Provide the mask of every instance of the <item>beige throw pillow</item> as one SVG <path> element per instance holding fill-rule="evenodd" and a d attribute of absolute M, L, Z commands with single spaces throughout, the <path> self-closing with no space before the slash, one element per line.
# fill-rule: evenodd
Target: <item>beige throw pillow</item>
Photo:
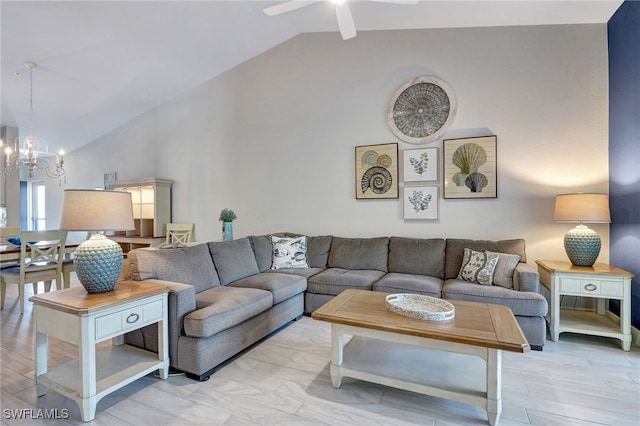
<path fill-rule="evenodd" d="M 493 276 L 493 284 L 510 289 L 513 289 L 513 279 L 514 271 L 521 258 L 519 255 L 492 252 L 490 251 L 485 251 L 486 255 L 493 254 L 498 255 L 498 259 Z"/>

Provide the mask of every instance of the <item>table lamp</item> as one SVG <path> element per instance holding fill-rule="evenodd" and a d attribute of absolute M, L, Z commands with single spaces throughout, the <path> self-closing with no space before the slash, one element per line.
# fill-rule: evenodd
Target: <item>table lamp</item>
<path fill-rule="evenodd" d="M 555 221 L 580 222 L 577 226 L 565 234 L 564 239 L 565 250 L 572 264 L 576 266 L 592 266 L 598 257 L 601 247 L 601 240 L 598 233 L 584 225 L 583 222 L 598 223 L 610 223 L 609 203 L 607 194 L 591 193 L 575 193 L 571 194 L 561 194 L 556 196 L 554 216 Z"/>
<path fill-rule="evenodd" d="M 75 269 L 79 280 L 88 293 L 101 293 L 113 290 L 121 272 L 123 261 L 123 253 L 121 248 L 116 242 L 109 239 L 104 235 L 104 231 L 112 231 L 131 230 L 135 229 L 133 216 L 131 193 L 122 191 L 83 190 L 64 190 L 60 227 L 61 230 L 74 231 L 88 231 L 93 235 L 76 249 L 74 260 Z"/>

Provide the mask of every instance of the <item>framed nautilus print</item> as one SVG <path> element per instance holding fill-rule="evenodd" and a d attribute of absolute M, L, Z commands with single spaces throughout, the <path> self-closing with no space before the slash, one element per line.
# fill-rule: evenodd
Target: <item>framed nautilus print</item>
<path fill-rule="evenodd" d="M 497 135 L 457 139 L 444 139 L 443 144 L 443 182 L 445 199 L 460 198 L 497 198 Z"/>
<path fill-rule="evenodd" d="M 399 198 L 398 187 L 398 143 L 387 144 L 360 146 L 355 147 L 356 193 L 356 199 L 395 199 Z"/>
<path fill-rule="evenodd" d="M 413 144 L 424 144 L 435 140 L 442 136 L 451 125 L 456 115 L 457 105 L 455 94 L 448 84 L 439 78 L 431 76 L 421 76 L 402 85 L 392 97 L 387 110 L 387 121 L 392 132 L 402 141 Z"/>

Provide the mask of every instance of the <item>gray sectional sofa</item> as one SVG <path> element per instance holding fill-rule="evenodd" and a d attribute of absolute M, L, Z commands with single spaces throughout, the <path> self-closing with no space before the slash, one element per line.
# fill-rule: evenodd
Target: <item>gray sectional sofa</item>
<path fill-rule="evenodd" d="M 546 299 L 539 293 L 539 277 L 537 271 L 526 263 L 525 242 L 521 239 L 494 241 L 459 239 L 420 239 L 396 237 L 362 238 L 345 238 L 329 236 L 311 236 L 306 238 L 306 257 L 308 268 L 271 270 L 273 249 L 270 234 L 244 238 L 229 242 L 214 242 L 176 249 L 137 249 L 128 254 L 128 275 L 133 279 L 162 283 L 169 287 L 169 341 L 171 366 L 197 379 L 205 380 L 219 364 L 304 313 L 309 314 L 348 287 L 394 293 L 415 293 L 444 298 L 505 305 L 510 307 L 532 348 L 541 350 L 546 340 L 546 326 L 544 318 L 548 308 Z M 516 255 L 513 269 L 501 270 L 501 285 L 483 285 L 458 279 L 466 248 L 482 252 L 486 251 Z M 148 327 L 126 335 L 127 343 L 151 350 L 158 348 L 155 327 Z M 279 237 L 294 237 L 298 234 L 278 233 Z"/>

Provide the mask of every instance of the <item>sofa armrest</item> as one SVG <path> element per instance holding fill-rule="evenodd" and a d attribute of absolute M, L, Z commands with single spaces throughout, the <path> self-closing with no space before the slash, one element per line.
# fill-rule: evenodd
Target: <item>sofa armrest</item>
<path fill-rule="evenodd" d="M 540 282 L 539 281 L 539 275 L 536 269 L 529 265 L 525 263 L 518 263 L 514 271 L 514 289 L 520 291 L 525 291 L 530 292 L 539 293 Z"/>
<path fill-rule="evenodd" d="M 184 318 L 196 309 L 195 288 L 191 285 L 175 282 L 156 279 L 144 280 L 146 282 L 164 285 L 170 289 L 168 296 L 168 334 L 170 363 L 177 366 L 178 356 L 178 338 L 183 334 L 184 324 Z"/>

